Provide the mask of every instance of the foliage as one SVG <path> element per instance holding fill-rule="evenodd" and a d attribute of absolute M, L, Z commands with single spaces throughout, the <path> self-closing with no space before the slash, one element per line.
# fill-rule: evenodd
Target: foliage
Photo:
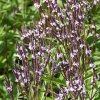
<path fill-rule="evenodd" d="M 25 45 L 35 42 L 31 42 L 34 40 L 33 36 L 29 37 L 24 37 L 24 33 L 26 36 L 26 33 L 32 34 L 35 32 L 31 32 L 38 29 L 39 25 L 38 23 L 40 22 L 40 26 L 45 29 L 44 27 L 49 27 L 49 23 L 53 22 L 55 19 L 52 18 L 53 16 L 57 15 L 49 10 L 53 8 L 48 9 L 46 8 L 46 4 L 42 2 L 46 0 L 41 0 L 42 7 L 37 8 L 39 3 L 34 2 L 36 7 L 33 6 L 33 4 L 32 0 L 11 0 L 13 1 L 7 0 L 1 0 L 0 3 L 0 20 L 1 18 L 0 25 L 0 58 L 0 84 L 1 82 L 0 89 L 0 99 L 3 100 L 9 100 L 14 97 L 14 100 L 18 100 L 22 98 L 24 99 L 27 98 L 27 100 L 32 98 L 36 98 L 36 100 L 54 100 L 55 97 L 56 99 L 62 95 L 60 94 L 64 94 L 64 98 L 68 99 L 69 98 L 73 98 L 75 94 L 70 91 L 71 92 L 67 97 L 67 92 L 69 92 L 65 89 L 68 88 L 68 83 L 66 86 L 67 78 L 63 78 L 66 76 L 64 70 L 60 62 L 64 63 L 68 63 L 65 61 L 71 61 L 70 58 L 72 59 L 69 54 L 73 50 L 74 50 L 68 42 L 68 44 L 60 37 L 55 35 L 54 31 L 51 32 L 51 35 L 46 34 L 45 38 L 45 33 L 41 40 L 41 38 L 38 38 L 38 33 L 36 38 L 41 48 L 43 46 L 47 48 L 43 48 L 41 49 L 45 49 L 44 54 L 45 58 L 39 57 L 37 59 L 39 63 L 35 63 L 34 59 L 33 50 L 34 47 L 29 47 Z M 100 20 L 100 4 L 96 5 L 92 5 L 92 9 L 88 9 L 84 8 L 84 10 L 88 10 L 85 13 L 86 18 L 84 20 L 84 25 L 85 31 L 84 33 L 82 29 L 82 34 L 79 36 L 82 38 L 82 42 L 86 45 L 89 50 L 89 47 L 92 51 L 92 53 L 88 56 L 92 57 L 88 58 L 87 54 L 85 60 L 91 60 L 90 62 L 86 62 L 86 67 L 88 67 L 89 68 L 85 71 L 87 72 L 83 71 L 84 75 L 83 74 L 85 85 L 86 85 L 85 89 L 88 91 L 86 97 L 90 100 L 99 100 L 100 96 L 98 92 L 99 92 L 99 86 L 100 82 L 98 80 L 94 86 L 93 87 L 88 85 L 90 84 L 94 81 L 94 77 L 98 76 L 100 72 L 100 66 L 99 68 L 100 63 L 99 59 L 100 46 L 99 48 L 100 40 L 99 42 L 100 23 L 99 18 Z M 16 80 L 18 77 L 16 72 L 18 69 L 20 76 L 22 71 L 25 74 L 26 72 L 29 78 L 29 83 L 25 86 L 20 86 L 21 82 L 23 79 L 20 81 Z M 7 88 L 12 85 L 11 80 L 13 83 L 13 89 L 13 93 L 9 91 L 10 97 L 7 93 L 3 83 L 5 78 L 6 78 L 6 83 L 5 81 L 6 88 Z M 16 44 L 17 49 L 17 53 L 18 53 L 22 52 L 26 54 L 25 59 L 21 59 L 19 55 L 21 54 L 17 54 L 18 58 L 15 57 L 16 53 L 15 46 L 16 41 L 18 41 L 17 46 Z M 44 18 L 45 13 L 46 14 L 51 18 L 46 20 L 46 24 L 41 25 L 41 22 Z M 66 3 L 67 0 L 62 2 L 58 0 L 59 7 L 64 10 L 63 7 Z M 41 56 L 41 51 L 39 55 L 40 48 L 35 51 L 34 49 L 34 52 L 39 56 Z M 79 64 L 83 67 L 82 63 L 83 63 L 81 55 L 79 59 Z M 93 64 L 93 61 L 95 65 L 92 65 L 92 67 L 96 65 L 95 71 L 94 72 L 94 68 L 89 67 L 89 64 Z M 59 24 L 61 26 L 63 18 L 61 21 L 60 17 L 57 17 L 57 20 L 60 20 Z M 67 24 L 68 26 L 68 20 L 64 20 Z M 54 29 L 55 31 L 55 25 L 51 25 Z M 97 28 L 92 28 L 90 27 L 96 26 L 97 24 Z M 61 59 L 61 55 L 59 54 L 63 54 L 63 56 L 62 60 Z M 14 74 L 13 76 L 12 72 L 12 68 L 14 68 L 13 72 Z M 27 69 L 23 70 L 22 70 L 24 66 Z M 70 64 L 66 65 L 66 64 L 64 66 L 70 66 Z M 18 85 L 15 81 L 14 80 L 18 81 Z M 82 74 L 81 71 L 78 75 Z M 80 96 L 77 98 L 77 95 L 76 97 L 78 100 Z M 22 31 L 22 32 L 17 31 L 19 30 Z M 79 50 L 77 51 L 81 54 Z M 29 54 L 27 58 L 27 53 Z M 97 93 L 95 96 L 93 94 Z M 93 91 L 90 90 L 93 88 Z M 44 65 L 45 63 L 45 67 L 43 67 Z M 39 66 L 35 68 L 35 66 Z M 54 66 L 58 66 L 57 68 Z M 73 77 L 72 80 L 74 80 Z M 71 2 L 70 0 L 68 1 Z M 22 43 L 22 48 L 21 46 Z M 72 63 L 74 62 L 73 60 Z M 41 63 L 42 65 L 39 64 Z M 27 72 L 28 69 L 28 74 Z M 18 89 L 15 88 L 17 87 Z M 10 95 L 13 94 L 12 96 Z"/>
<path fill-rule="evenodd" d="M 26 0 L 25 1 L 19 0 L 0 0 L 0 20 L 1 18 L 0 23 L 0 84 L 1 82 L 0 89 L 0 98 L 3 100 L 7 100 L 8 98 L 8 96 L 5 89 L 3 83 L 4 85 L 4 79 L 9 76 L 12 81 L 14 81 L 14 78 L 11 77 L 15 77 L 14 76 L 11 71 L 14 66 L 13 67 L 15 59 L 15 57 L 14 56 L 16 51 L 15 50 L 15 45 L 16 41 L 20 39 L 20 35 L 17 33 L 19 33 L 18 30 L 22 31 L 21 30 L 21 25 L 22 27 L 25 23 L 28 27 L 30 25 L 32 20 L 30 19 L 35 16 L 36 16 L 36 12 L 33 6 L 32 5 L 32 1 L 30 0 L 26 1 Z M 25 11 L 25 8 L 29 8 L 27 9 Z"/>

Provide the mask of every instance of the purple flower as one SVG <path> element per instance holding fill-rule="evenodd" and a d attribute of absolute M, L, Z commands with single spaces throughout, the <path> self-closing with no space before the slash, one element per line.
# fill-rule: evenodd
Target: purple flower
<path fill-rule="evenodd" d="M 8 80 L 5 81 L 5 86 L 8 92 L 10 93 L 13 89 L 13 83 Z"/>
<path fill-rule="evenodd" d="M 69 86 L 70 81 L 66 81 L 66 85 Z"/>
<path fill-rule="evenodd" d="M 80 48 L 82 48 L 86 46 L 85 44 L 80 44 Z"/>
<path fill-rule="evenodd" d="M 95 64 L 91 63 L 90 62 L 90 67 L 95 68 L 97 66 Z"/>
<path fill-rule="evenodd" d="M 92 28 L 95 29 L 96 29 L 97 26 L 96 25 L 92 25 Z"/>
<path fill-rule="evenodd" d="M 73 62 L 73 66 L 79 67 L 77 66 L 79 66 L 79 63 L 77 62 Z"/>
<path fill-rule="evenodd" d="M 65 65 L 69 63 L 69 61 L 68 60 L 64 60 L 61 62 Z"/>
<path fill-rule="evenodd" d="M 42 6 L 38 3 L 34 3 L 34 6 L 38 9 Z"/>
<path fill-rule="evenodd" d="M 57 54 L 57 58 L 62 58 L 63 56 L 63 54 L 61 53 L 59 54 Z"/>
<path fill-rule="evenodd" d="M 91 50 L 86 49 L 85 53 L 87 54 L 91 54 Z"/>
<path fill-rule="evenodd" d="M 57 97 L 56 96 L 55 100 L 63 100 L 63 94 L 59 93 Z"/>
<path fill-rule="evenodd" d="M 71 86 L 69 90 L 72 92 L 75 92 L 76 90 L 72 87 Z"/>
<path fill-rule="evenodd" d="M 8 91 L 12 91 L 12 86 L 10 86 L 8 87 L 7 88 Z"/>
<path fill-rule="evenodd" d="M 69 93 L 69 90 L 65 87 L 63 87 L 63 92 L 67 94 Z"/>

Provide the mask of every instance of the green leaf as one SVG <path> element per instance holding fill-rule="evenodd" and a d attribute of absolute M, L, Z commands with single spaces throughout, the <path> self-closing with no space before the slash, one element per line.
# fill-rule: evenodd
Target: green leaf
<path fill-rule="evenodd" d="M 5 75 L 0 75 L 0 80 L 4 80 L 5 79 Z"/>
<path fill-rule="evenodd" d="M 61 85 L 66 86 L 66 82 L 65 84 L 64 80 L 56 79 L 58 78 L 52 78 L 52 79 L 49 77 L 44 77 L 43 75 L 42 79 L 49 82 L 51 81 L 52 83 Z"/>
<path fill-rule="evenodd" d="M 94 64 L 96 65 L 100 65 L 100 61 L 95 61 Z"/>
<path fill-rule="evenodd" d="M 39 97 L 40 99 L 38 100 L 44 100 L 44 99 L 45 95 L 44 97 L 45 92 L 42 92 L 45 91 L 45 88 L 43 84 L 41 88 L 42 91 L 41 92 L 40 90 Z"/>
<path fill-rule="evenodd" d="M 4 41 L 0 41 L 0 53 L 5 49 L 5 45 Z"/>
<path fill-rule="evenodd" d="M 46 96 L 46 100 L 53 100 L 51 98 L 47 97 Z"/>

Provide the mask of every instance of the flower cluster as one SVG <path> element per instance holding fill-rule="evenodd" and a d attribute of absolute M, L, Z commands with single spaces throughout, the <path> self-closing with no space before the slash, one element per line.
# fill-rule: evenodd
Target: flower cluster
<path fill-rule="evenodd" d="M 83 0 L 78 1 L 74 0 L 66 0 L 66 3 L 62 2 L 62 6 L 60 7 L 57 2 L 57 0 L 43 0 L 42 4 L 38 1 L 35 2 L 34 5 L 37 8 L 39 16 L 39 21 L 33 23 L 35 27 L 28 30 L 24 25 L 21 35 L 22 42 L 22 46 L 17 43 L 17 51 L 18 63 L 15 63 L 15 67 L 13 70 L 13 72 L 16 78 L 16 82 L 19 84 L 20 88 L 25 87 L 22 89 L 25 89 L 26 93 L 30 90 L 28 88 L 32 81 L 33 81 L 35 87 L 32 89 L 37 92 L 35 94 L 38 98 L 38 90 L 39 92 L 38 86 L 42 86 L 40 85 L 46 82 L 42 80 L 42 76 L 45 76 L 45 74 L 50 74 L 54 78 L 56 73 L 57 75 L 59 72 L 58 68 L 60 68 L 60 72 L 63 76 L 63 81 L 67 82 L 66 83 L 66 87 L 64 87 L 60 88 L 60 92 L 56 95 L 55 100 L 62 100 L 64 99 L 66 95 L 72 95 L 72 97 L 76 100 L 79 98 L 83 100 L 85 100 L 85 95 L 87 91 L 86 88 L 89 84 L 85 84 L 85 80 L 84 79 L 86 75 L 88 72 L 87 71 L 89 67 L 92 68 L 93 75 L 93 79 L 91 83 L 92 88 L 94 86 L 92 83 L 96 83 L 96 79 L 95 81 L 94 79 L 97 75 L 95 71 L 96 66 L 92 61 L 90 56 L 92 52 L 86 42 L 86 32 L 84 27 L 85 25 L 84 21 L 85 21 L 87 16 L 87 12 L 86 10 L 87 8 L 91 8 L 91 4 L 87 1 Z M 89 27 L 91 31 L 95 31 L 93 30 L 96 29 L 96 26 L 97 25 L 93 24 L 92 28 Z M 48 65 L 49 66 L 52 72 L 49 73 L 47 70 Z M 41 8 L 43 3 L 45 5 L 45 9 Z M 51 67 L 50 64 L 51 64 L 53 65 Z"/>
<path fill-rule="evenodd" d="M 13 88 L 13 84 L 8 80 L 6 80 L 5 83 L 6 88 L 9 93 L 12 92 Z"/>
<path fill-rule="evenodd" d="M 4 83 L 7 90 L 12 100 L 14 100 L 13 93 L 12 95 L 13 91 L 13 84 L 14 83 L 10 82 L 7 78 Z"/>

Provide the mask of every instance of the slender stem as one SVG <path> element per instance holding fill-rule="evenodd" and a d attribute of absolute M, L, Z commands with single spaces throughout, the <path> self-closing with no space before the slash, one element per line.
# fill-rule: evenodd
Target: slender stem
<path fill-rule="evenodd" d="M 7 44 L 7 40 L 5 36 L 5 42 L 6 46 L 5 49 L 6 61 L 6 71 L 7 79 L 9 79 L 8 68 L 8 57 Z"/>

